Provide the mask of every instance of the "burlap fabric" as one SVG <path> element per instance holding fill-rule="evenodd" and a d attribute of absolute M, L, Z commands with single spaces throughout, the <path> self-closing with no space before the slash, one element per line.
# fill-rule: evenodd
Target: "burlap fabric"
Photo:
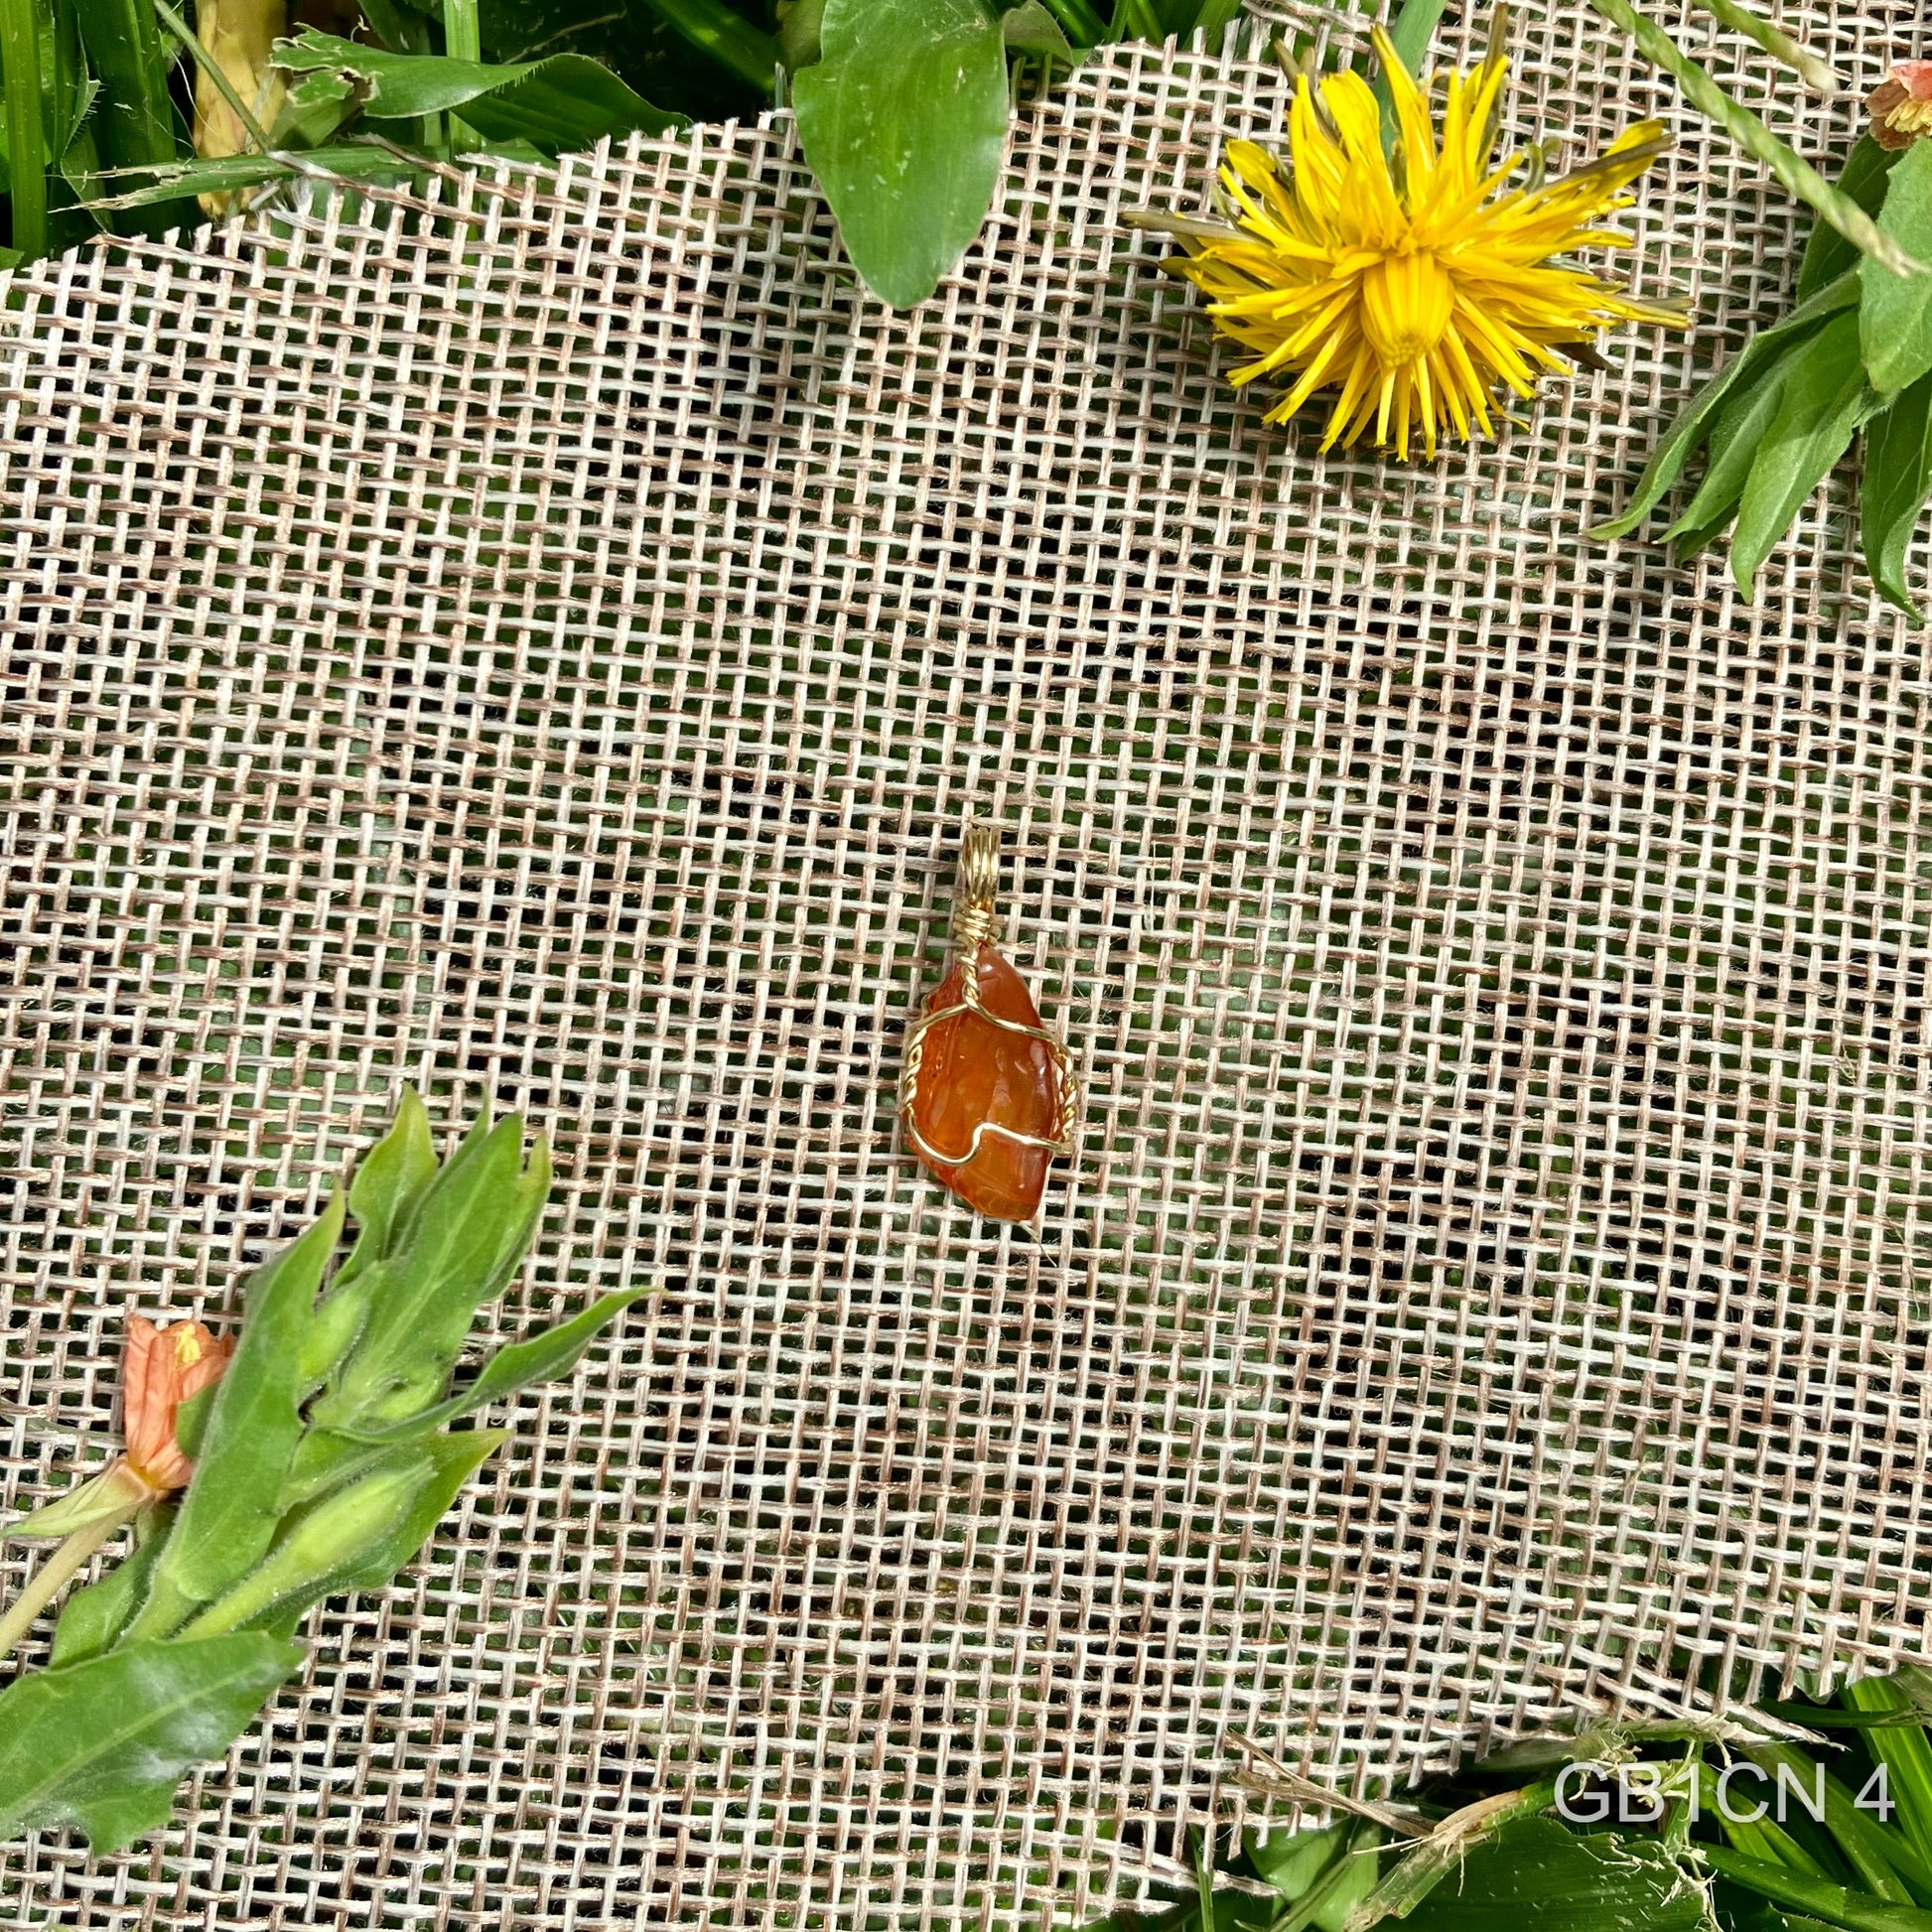
<path fill-rule="evenodd" d="M 1864 1669 L 1916 1644 L 1932 1518 L 1923 1472 L 1928 750 L 1919 639 L 1852 572 L 1843 479 L 1809 507 L 1750 610 L 1712 569 L 1589 542 L 1693 377 L 1784 299 L 1798 219 L 1695 121 L 1630 217 L 1639 285 L 1695 299 L 1691 339 L 1617 338 L 1609 372 L 1549 393 L 1498 449 L 1406 467 L 1317 455 L 1227 395 L 1197 307 L 1120 211 L 1197 204 L 1219 139 L 1279 126 L 1285 85 L 1267 61 L 1111 53 L 1019 123 L 1003 211 L 938 298 L 902 320 L 858 295 L 784 125 L 714 129 L 487 187 L 47 265 L 16 277 L 4 378 L 10 934 L 5 1480 L 16 1505 L 57 1491 L 109 1428 L 123 1311 L 227 1311 L 245 1265 L 301 1221 L 413 1077 L 449 1125 L 484 1101 L 525 1107 L 556 1139 L 561 1178 L 539 1265 L 500 1314 L 504 1332 L 602 1288 L 663 1283 L 568 1385 L 515 1405 L 516 1435 L 402 1583 L 321 1618 L 311 1668 L 148 1848 L 97 1863 L 57 1837 L 5 1849 L 0 1922 L 104 1926 L 1041 1925 L 1151 1864 L 1138 1826 L 1237 1816 L 1235 1731 L 1335 1779 L 1398 1776 L 1547 1721 L 1760 1689 L 1784 1668 Z M 892 1106 L 907 1005 L 939 969 L 957 824 L 969 808 L 1006 823 L 1011 943 L 1089 1085 L 1081 1152 L 1031 1232 L 976 1222 L 902 1157 Z M 1671 94 L 1579 9 L 1521 19 L 1513 124 L 1588 150 Z M 1917 31 L 1900 4 L 1788 14 L 1862 85 Z M 1785 89 L 1768 105 L 1816 151 L 1855 125 Z"/>

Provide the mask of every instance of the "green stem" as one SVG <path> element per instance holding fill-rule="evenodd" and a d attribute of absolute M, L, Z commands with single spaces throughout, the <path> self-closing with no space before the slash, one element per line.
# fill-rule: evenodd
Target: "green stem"
<path fill-rule="evenodd" d="M 1782 30 L 1734 0 L 1697 0 L 1721 24 L 1744 36 L 1777 61 L 1795 70 L 1814 92 L 1830 96 L 1845 91 L 1829 64 Z"/>
<path fill-rule="evenodd" d="M 1672 74 L 1691 103 L 1720 125 L 1741 147 L 1863 252 L 1900 276 L 1917 273 L 1922 265 L 1904 252 L 1857 204 L 1834 188 L 1782 141 L 1757 117 L 1722 89 L 1704 68 L 1683 54 L 1669 35 L 1622 0 L 1590 0 L 1595 9 L 1632 40 L 1646 58 Z"/>
<path fill-rule="evenodd" d="M 33 260 L 47 254 L 49 238 L 39 64 L 39 29 L 35 0 L 0 0 L 0 68 L 4 68 L 4 95 L 8 118 L 8 149 L 13 248 Z"/>
<path fill-rule="evenodd" d="M 131 1498 L 124 1512 L 86 1523 L 62 1542 L 36 1573 L 0 1620 L 0 1658 L 10 1655 L 27 1633 L 38 1615 L 110 1535 L 127 1523 L 150 1498 Z"/>
<path fill-rule="evenodd" d="M 477 64 L 482 63 L 480 7 L 477 0 L 442 0 L 445 37 L 444 53 L 447 58 Z M 449 140 L 452 151 L 475 143 L 479 137 L 452 109 L 448 118 Z"/>
<path fill-rule="evenodd" d="M 261 154 L 269 153 L 269 137 L 227 76 L 179 13 L 165 0 L 154 0 L 157 13 L 229 106 Z"/>
<path fill-rule="evenodd" d="M 1891 1904 L 1869 1893 L 1856 1891 L 1824 1879 L 1744 1856 L 1722 1846 L 1704 1845 L 1698 1849 L 1705 1862 L 1722 1876 L 1782 1906 L 1855 1932 L 1932 1932 L 1932 1912 Z"/>

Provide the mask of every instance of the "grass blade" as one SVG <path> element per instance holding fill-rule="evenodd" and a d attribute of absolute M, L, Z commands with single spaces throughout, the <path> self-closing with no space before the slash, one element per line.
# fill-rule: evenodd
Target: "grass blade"
<path fill-rule="evenodd" d="M 778 59 L 777 41 L 719 0 L 647 0 L 650 7 L 688 41 L 761 93 L 770 93 Z"/>
<path fill-rule="evenodd" d="M 1844 1784 L 1827 1774 L 1822 1778 L 1824 1823 L 1866 1889 L 1887 1902 L 1909 1906 L 1917 1902 L 1892 1861 L 1913 1856 L 1902 1836 L 1887 1829 L 1856 1804 L 1854 1795 Z M 1792 1745 L 1772 1743 L 1751 1748 L 1750 1757 L 1776 1774 L 1781 1768 L 1809 1794 L 1817 1790 L 1821 1764 Z"/>
<path fill-rule="evenodd" d="M 1888 1793 L 1898 1809 L 1900 1824 L 1922 1863 L 1932 1867 L 1932 1747 L 1921 1725 L 1871 1729 L 1865 1733 L 1865 1743 L 1874 1758 L 1886 1768 Z M 1910 1700 L 1898 1686 L 1886 1680 L 1866 1680 L 1847 1686 L 1844 1696 L 1856 1711 L 1879 1714 L 1908 1707 Z"/>
<path fill-rule="evenodd" d="M 1646 58 L 1672 74 L 1691 103 L 1720 125 L 1741 147 L 1863 253 L 1898 275 L 1912 275 L 1923 266 L 1899 248 L 1850 197 L 1843 195 L 1797 155 L 1756 116 L 1723 90 L 1704 68 L 1684 54 L 1661 28 L 1635 11 L 1626 0 L 1590 0 L 1595 9 L 1632 40 Z"/>
<path fill-rule="evenodd" d="M 41 104 L 38 10 L 34 0 L 0 0 L 0 68 L 4 68 L 4 94 L 8 120 L 8 158 L 10 173 L 11 245 L 21 256 L 35 260 L 48 250 L 48 213 Z"/>
<path fill-rule="evenodd" d="M 1870 1894 L 1716 1846 L 1699 1845 L 1698 1853 L 1717 1873 L 1782 1906 L 1854 1932 L 1932 1932 L 1932 1912 L 1896 1905 Z"/>
<path fill-rule="evenodd" d="M 71 0 L 87 64 L 101 89 L 90 119 L 102 168 L 108 172 L 173 163 L 181 157 L 168 85 L 173 63 L 162 42 L 158 22 L 149 0 Z"/>

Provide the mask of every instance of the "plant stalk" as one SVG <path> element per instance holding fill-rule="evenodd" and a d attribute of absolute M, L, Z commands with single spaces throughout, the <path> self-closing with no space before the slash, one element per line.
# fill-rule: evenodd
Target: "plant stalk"
<path fill-rule="evenodd" d="M 1683 53 L 1669 35 L 1622 0 L 1590 0 L 1597 11 L 1633 41 L 1646 58 L 1672 74 L 1691 103 L 1721 126 L 1746 152 L 1765 166 L 1782 185 L 1812 207 L 1818 214 L 1862 251 L 1891 271 L 1905 277 L 1919 272 L 1923 265 L 1904 252 L 1856 203 L 1829 184 L 1756 116 L 1723 90 L 1704 68 Z"/>
<path fill-rule="evenodd" d="M 8 151 L 13 248 L 30 260 L 46 255 L 49 241 L 47 190 L 39 66 L 39 29 L 35 0 L 0 0 L 0 68 L 4 68 L 4 95 L 8 118 Z"/>
<path fill-rule="evenodd" d="M 443 0 L 446 58 L 477 64 L 482 62 L 480 5 L 477 0 Z M 452 152 L 475 143 L 479 137 L 452 109 L 448 116 L 449 145 Z"/>
<path fill-rule="evenodd" d="M 1697 0 L 1698 4 L 1724 26 L 1746 37 L 1775 60 L 1793 69 L 1813 91 L 1833 97 L 1846 91 L 1829 64 L 1791 36 L 1735 0 Z"/>
<path fill-rule="evenodd" d="M 27 1633 L 40 1613 L 111 1534 L 125 1525 L 152 1497 L 139 1495 L 129 1500 L 124 1512 L 85 1524 L 63 1541 L 27 1584 L 0 1620 L 0 1660 L 11 1654 Z"/>

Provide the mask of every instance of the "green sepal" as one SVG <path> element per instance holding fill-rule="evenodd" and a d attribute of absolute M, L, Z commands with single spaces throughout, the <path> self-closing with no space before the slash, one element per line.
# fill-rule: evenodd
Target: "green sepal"
<path fill-rule="evenodd" d="M 250 1283 L 236 1350 L 216 1384 L 202 1451 L 135 1632 L 143 1637 L 167 1634 L 185 1615 L 187 1606 L 215 1598 L 255 1566 L 275 1536 L 283 1481 L 303 1429 L 297 1371 L 318 1289 L 343 1227 L 345 1203 L 339 1194 L 309 1231 L 259 1269 Z"/>
<path fill-rule="evenodd" d="M 432 1409 L 380 1426 L 344 1425 L 341 1436 L 367 1445 L 408 1442 L 534 1383 L 559 1377 L 573 1368 L 602 1329 L 632 1305 L 655 1291 L 642 1288 L 607 1295 L 569 1320 L 497 1350 L 469 1385 Z"/>
<path fill-rule="evenodd" d="M 395 1251 L 437 1173 L 438 1163 L 426 1109 L 414 1086 L 403 1087 L 391 1128 L 357 1164 L 348 1191 L 348 1207 L 356 1225 L 356 1239 L 348 1257 L 338 1272 L 332 1293 L 339 1293 L 374 1263 Z"/>
<path fill-rule="evenodd" d="M 207 1418 L 212 1405 L 215 1384 L 209 1383 L 177 1406 L 174 1420 L 176 1444 L 191 1462 L 199 1455 L 205 1439 Z"/>
<path fill-rule="evenodd" d="M 1894 399 L 1867 424 L 1861 508 L 1862 548 L 1871 580 L 1885 598 L 1910 616 L 1918 617 L 1918 607 L 1905 580 L 1904 569 L 1909 547 L 1928 499 L 1932 499 L 1932 373 L 1927 373 Z"/>
<path fill-rule="evenodd" d="M 96 1856 L 116 1850 L 167 1822 L 180 1776 L 196 1764 L 220 1755 L 304 1658 L 301 1648 L 256 1632 L 238 1632 L 193 1642 L 152 1642 L 127 1645 L 71 1666 L 29 1673 L 0 1693 L 0 1840 L 34 1827 L 73 1825 L 85 1834 Z"/>
<path fill-rule="evenodd" d="M 1852 269 L 1797 307 L 1782 322 L 1755 333 L 1742 351 L 1702 389 L 1658 444 L 1623 512 L 1588 532 L 1598 540 L 1626 536 L 1645 518 L 1677 481 L 1690 457 L 1706 438 L 1723 403 L 1741 384 L 1759 379 L 1768 363 L 1800 348 L 1829 317 L 1858 303 L 1861 293 L 1858 272 Z"/>
<path fill-rule="evenodd" d="M 118 1457 L 107 1469 L 82 1482 L 57 1501 L 0 1527 L 0 1538 L 62 1540 L 81 1529 L 103 1521 L 127 1520 L 151 1493 Z"/>

